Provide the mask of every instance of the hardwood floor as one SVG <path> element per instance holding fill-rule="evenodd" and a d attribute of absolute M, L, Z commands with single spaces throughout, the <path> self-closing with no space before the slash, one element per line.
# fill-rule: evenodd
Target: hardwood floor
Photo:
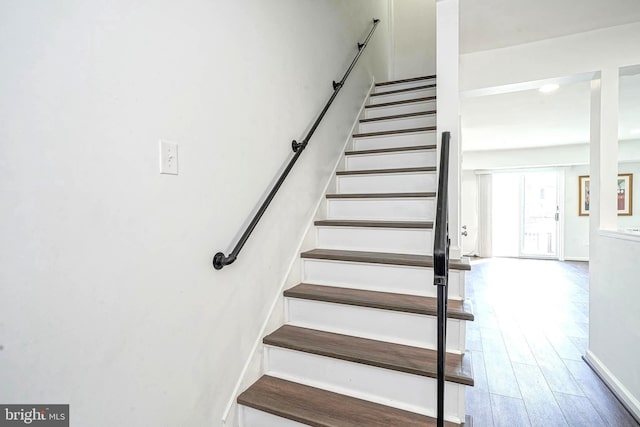
<path fill-rule="evenodd" d="M 467 389 L 467 413 L 473 417 L 474 427 L 505 427 L 526 426 L 635 427 L 639 426 L 604 384 L 581 358 L 587 348 L 588 338 L 588 263 L 495 258 L 472 262 L 472 270 L 468 273 L 467 294 L 474 306 L 475 321 L 467 324 L 467 347 L 471 354 L 476 387 Z"/>

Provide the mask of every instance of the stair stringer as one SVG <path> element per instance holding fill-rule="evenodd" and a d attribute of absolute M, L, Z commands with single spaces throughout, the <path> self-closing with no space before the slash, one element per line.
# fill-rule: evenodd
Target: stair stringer
<path fill-rule="evenodd" d="M 285 298 L 283 294 L 284 290 L 290 288 L 301 281 L 302 261 L 299 254 L 314 247 L 316 242 L 316 235 L 314 222 L 319 216 L 319 212 L 326 212 L 326 194 L 336 187 L 336 171 L 345 165 L 345 151 L 353 148 L 353 140 L 352 136 L 358 128 L 360 119 L 364 116 L 364 110 L 376 81 L 372 79 L 367 93 L 365 94 L 358 113 L 354 121 L 347 137 L 343 144 L 343 148 L 334 165 L 328 180 L 315 207 L 310 216 L 305 230 L 293 255 L 285 276 L 269 309 L 268 314 L 255 340 L 251 350 L 226 406 L 221 422 L 223 426 L 237 427 L 239 423 L 238 406 L 236 399 L 240 392 L 258 379 L 264 372 L 265 347 L 262 342 L 263 337 L 284 323 L 286 319 L 286 311 Z"/>

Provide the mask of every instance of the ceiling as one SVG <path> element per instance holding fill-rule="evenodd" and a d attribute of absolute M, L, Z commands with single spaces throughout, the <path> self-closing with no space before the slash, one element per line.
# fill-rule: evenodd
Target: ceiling
<path fill-rule="evenodd" d="M 589 78 L 576 79 L 576 76 L 565 76 L 559 90 L 551 93 L 542 93 L 535 89 L 537 82 L 525 83 L 516 88 L 503 87 L 505 93 L 480 96 L 476 93 L 462 99 L 461 105 L 462 123 L 462 147 L 464 151 L 548 146 L 585 143 L 589 141 L 590 101 Z M 640 0 L 460 0 L 460 49 L 463 54 L 511 46 L 640 21 Z M 620 81 L 620 113 L 619 136 L 621 140 L 640 139 L 640 134 L 630 132 L 640 129 L 640 75 L 636 68 L 633 75 L 623 76 Z"/>
<path fill-rule="evenodd" d="M 467 53 L 516 45 L 582 32 L 640 21 L 640 0 L 486 0 L 460 0 L 460 23 L 461 27 L 460 42 L 460 53 Z"/>
<path fill-rule="evenodd" d="M 463 98 L 461 103 L 462 123 L 462 149 L 468 151 L 549 146 L 585 143 L 589 142 L 590 100 L 590 83 L 586 81 L 562 85 L 559 89 L 550 93 L 542 93 L 535 89 L 501 94 L 467 98 Z M 640 74 L 620 77 L 619 136 L 621 140 L 640 139 L 640 134 L 632 132 L 640 130 Z"/>
<path fill-rule="evenodd" d="M 522 148 L 526 147 L 560 145 L 589 141 L 589 82 L 581 82 L 564 86 L 555 92 L 544 94 L 535 89 L 531 90 L 463 99 L 461 105 L 463 150 L 485 150 L 505 148 Z"/>

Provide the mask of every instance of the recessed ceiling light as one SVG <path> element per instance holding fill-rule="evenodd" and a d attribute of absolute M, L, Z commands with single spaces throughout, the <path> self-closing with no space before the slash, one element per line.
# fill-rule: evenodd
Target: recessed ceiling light
<path fill-rule="evenodd" d="M 543 93 L 548 93 L 557 90 L 559 87 L 559 85 L 557 84 L 546 84 L 539 88 L 539 91 Z"/>
<path fill-rule="evenodd" d="M 640 128 L 636 128 L 638 129 L 632 129 L 628 132 L 631 134 L 635 134 L 634 135 L 640 134 Z"/>

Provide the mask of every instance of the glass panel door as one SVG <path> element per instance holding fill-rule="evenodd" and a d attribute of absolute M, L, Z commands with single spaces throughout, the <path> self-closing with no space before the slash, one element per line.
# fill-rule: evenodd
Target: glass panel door
<path fill-rule="evenodd" d="M 541 172 L 537 173 L 524 173 L 522 223 L 521 248 L 521 255 L 537 257 L 557 257 L 558 249 L 558 231 L 559 211 L 558 188 L 558 174 L 554 172 Z"/>
<path fill-rule="evenodd" d="M 521 208 L 520 204 L 521 196 L 521 173 L 497 173 L 493 175 L 492 204 L 492 248 L 493 256 L 502 257 L 519 257 L 521 226 Z"/>

